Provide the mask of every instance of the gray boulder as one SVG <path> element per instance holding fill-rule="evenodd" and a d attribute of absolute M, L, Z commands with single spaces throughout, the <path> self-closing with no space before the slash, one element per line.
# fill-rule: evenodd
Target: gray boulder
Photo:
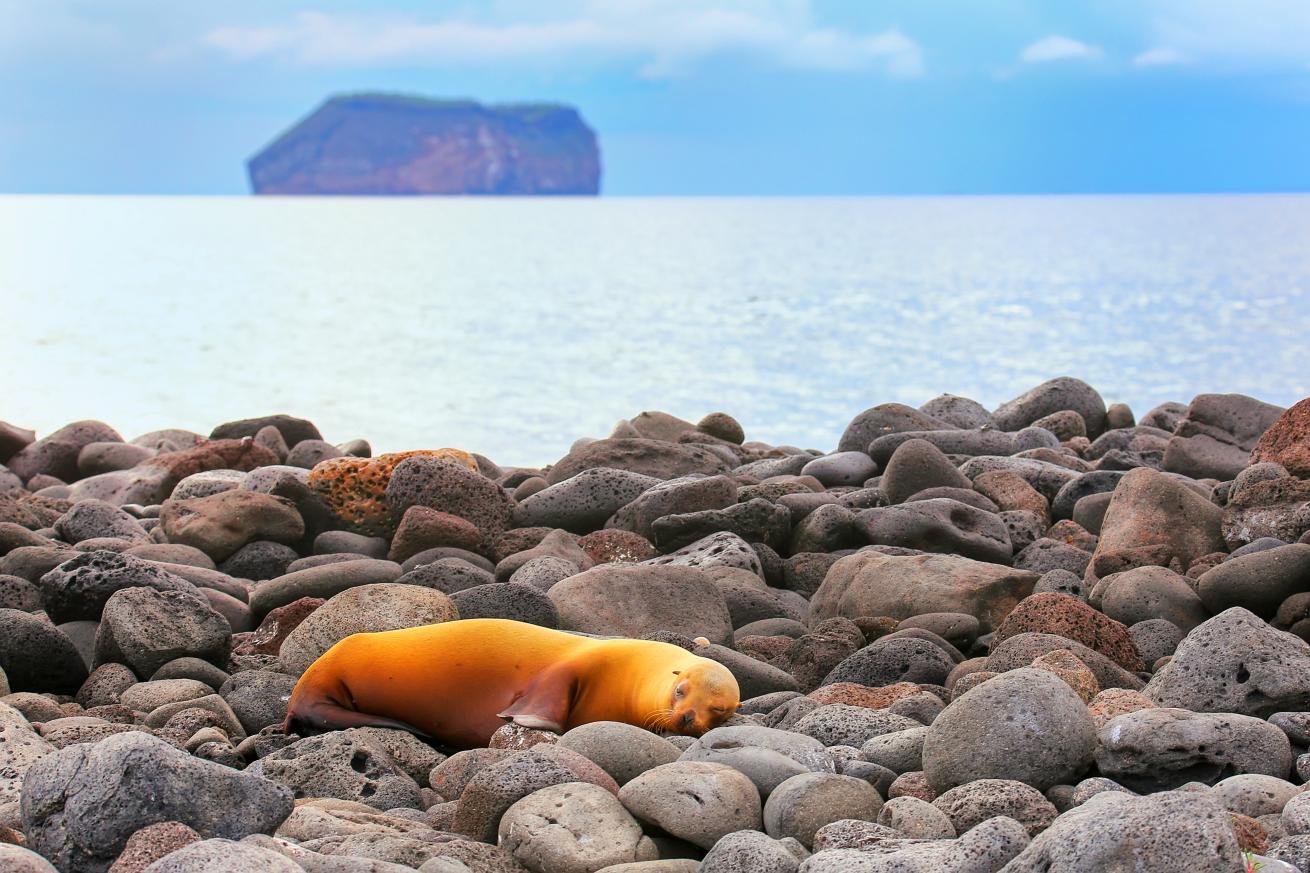
<path fill-rule="evenodd" d="M 1100 773 L 1135 791 L 1146 792 L 1176 788 L 1193 781 L 1212 784 L 1234 774 L 1253 773 L 1285 778 L 1291 773 L 1294 756 L 1286 733 L 1262 719 L 1231 713 L 1199 713 L 1174 707 L 1147 708 L 1114 717 L 1099 731 L 1095 757 Z"/>
<path fill-rule="evenodd" d="M 656 860 L 659 854 L 655 843 L 642 833 L 642 828 L 613 794 L 598 786 L 583 782 L 572 782 L 541 789 L 517 801 L 504 814 L 499 822 L 498 845 L 532 873 L 588 873 L 617 864 Z"/>
<path fill-rule="evenodd" d="M 1185 870 L 1191 873 L 1234 873 L 1240 857 L 1238 841 L 1226 811 L 1202 792 L 1174 791 L 1139 797 L 1121 792 L 1102 792 L 1059 818 L 1008 865 L 1005 873 L 1099 873 L 1123 868 L 1126 859 L 1142 859 L 1149 870 Z"/>
<path fill-rule="evenodd" d="M 658 631 L 668 631 L 692 637 L 704 636 L 714 643 L 731 644 L 733 628 L 730 615 L 722 594 L 707 575 L 692 567 L 647 564 L 633 565 L 605 564 L 565 579 L 553 585 L 547 594 L 558 609 L 561 629 L 603 635 L 616 635 L 639 638 Z"/>
<path fill-rule="evenodd" d="M 256 761 L 245 771 L 286 786 L 298 797 L 322 797 L 356 801 L 380 810 L 402 807 L 417 808 L 421 805 L 419 787 L 380 742 L 369 736 L 355 731 L 334 731 L 299 740 Z"/>
<path fill-rule="evenodd" d="M 111 662 L 125 663 L 139 676 L 149 676 L 169 661 L 184 657 L 194 657 L 220 664 L 227 657 L 231 636 L 231 627 L 227 619 L 213 609 L 206 598 L 181 590 L 160 590 L 139 587 L 122 589 L 114 593 L 106 603 L 95 638 L 95 664 L 99 665 Z"/>
<path fill-rule="evenodd" d="M 458 611 L 448 596 L 434 589 L 396 583 L 355 586 L 334 596 L 313 612 L 291 631 L 281 645 L 279 655 L 284 668 L 296 674 L 302 673 L 319 657 L 336 643 L 350 635 L 400 629 L 445 622 L 459 617 Z"/>
<path fill-rule="evenodd" d="M 1239 713 L 1263 718 L 1275 712 L 1310 710 L 1310 647 L 1298 637 L 1273 628 L 1247 610 L 1234 606 L 1194 628 L 1179 644 L 1170 661 L 1153 676 L 1143 692 L 1163 707 L 1178 707 L 1199 712 Z"/>
<path fill-rule="evenodd" d="M 133 731 L 108 737 L 95 744 L 75 744 L 33 763 L 24 782 L 21 806 L 23 829 L 32 847 L 67 873 L 103 873 L 133 833 L 155 822 L 174 821 L 184 823 L 203 836 L 239 839 L 251 833 L 271 833 L 292 811 L 292 791 L 252 774 L 199 760 L 144 732 Z"/>
<path fill-rule="evenodd" d="M 99 550 L 76 555 L 42 575 L 39 581 L 43 605 L 51 620 L 57 623 L 80 620 L 98 621 L 109 598 L 119 590 L 132 587 L 147 587 L 163 591 L 184 591 L 197 594 L 197 589 L 191 582 L 169 571 L 156 562 L 106 550 Z"/>
<path fill-rule="evenodd" d="M 1024 667 L 992 678 L 955 699 L 930 725 L 922 749 L 926 777 L 938 792 L 979 779 L 1005 779 L 1021 781 L 1043 790 L 1057 784 L 1073 782 L 1090 765 L 1096 741 L 1095 728 L 1086 706 L 1070 686 L 1049 672 Z"/>

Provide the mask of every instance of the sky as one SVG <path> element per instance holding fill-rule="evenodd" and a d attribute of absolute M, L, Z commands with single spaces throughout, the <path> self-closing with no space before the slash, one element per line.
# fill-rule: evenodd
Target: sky
<path fill-rule="evenodd" d="M 0 193 L 242 194 L 248 190 L 244 161 L 333 92 L 375 90 L 496 101 L 552 100 L 573 104 L 600 135 L 606 195 L 816 195 L 1298 191 L 1310 189 L 1310 1 L 1288 0 L 514 0 L 482 2 L 223 0 L 0 0 Z"/>

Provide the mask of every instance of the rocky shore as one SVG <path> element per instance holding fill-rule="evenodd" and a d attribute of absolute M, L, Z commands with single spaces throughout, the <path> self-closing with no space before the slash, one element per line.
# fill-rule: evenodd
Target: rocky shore
<path fill-rule="evenodd" d="M 1310 402 L 1283 409 L 1243 395 L 1203 395 L 1135 414 L 1075 378 L 1058 378 L 993 409 L 947 394 L 916 408 L 884 403 L 856 415 L 831 453 L 748 441 L 737 420 L 718 412 L 692 423 L 658 411 L 638 414 L 544 469 L 506 467 L 466 450 L 441 448 L 372 457 L 367 441 L 329 444 L 311 422 L 282 414 L 221 424 L 206 435 L 170 429 L 127 440 L 106 423 L 82 420 L 43 436 L 0 421 L 0 869 L 17 873 L 167 873 L 271 871 L 421 873 L 1087 873 L 1119 871 L 1310 873 Z M 345 635 L 477 617 L 508 618 L 571 631 L 669 641 L 727 665 L 743 690 L 739 714 L 698 739 L 602 721 L 558 735 L 506 725 L 486 747 L 446 755 L 405 732 L 366 727 L 305 737 L 283 734 L 288 693 L 307 666 Z"/>

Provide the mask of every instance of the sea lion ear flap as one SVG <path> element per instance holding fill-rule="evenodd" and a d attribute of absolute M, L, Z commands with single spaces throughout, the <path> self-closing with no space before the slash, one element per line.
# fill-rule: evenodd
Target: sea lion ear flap
<path fill-rule="evenodd" d="M 509 707 L 498 713 L 498 717 L 510 719 L 516 724 L 528 728 L 562 732 L 565 728 L 572 702 L 577 676 L 572 669 L 563 665 L 557 665 L 538 675 Z"/>

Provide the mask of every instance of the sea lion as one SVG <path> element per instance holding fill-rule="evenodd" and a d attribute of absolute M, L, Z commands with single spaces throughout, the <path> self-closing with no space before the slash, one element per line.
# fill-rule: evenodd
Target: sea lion
<path fill-rule="evenodd" d="M 486 745 L 494 732 L 509 720 L 520 725 L 559 732 L 593 721 L 620 721 L 657 731 L 699 735 L 723 722 L 738 709 L 740 692 L 735 678 L 723 665 L 667 643 L 643 640 L 590 638 L 504 619 L 469 619 L 384 632 L 355 634 L 338 642 L 309 667 L 292 690 L 285 727 L 288 733 L 367 726 L 402 728 L 456 749 Z"/>

